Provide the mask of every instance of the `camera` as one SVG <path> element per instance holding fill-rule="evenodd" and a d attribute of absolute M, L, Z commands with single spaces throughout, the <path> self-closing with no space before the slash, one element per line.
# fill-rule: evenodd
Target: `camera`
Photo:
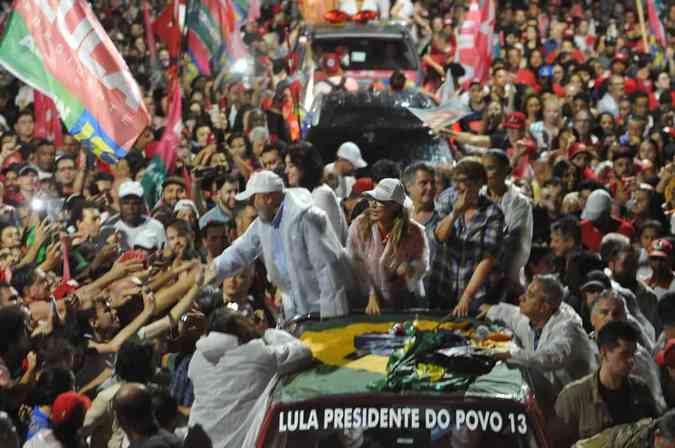
<path fill-rule="evenodd" d="M 208 167 L 195 170 L 193 174 L 198 178 L 205 179 L 214 178 L 226 174 L 227 170 L 225 166 L 220 165 L 218 166 Z"/>

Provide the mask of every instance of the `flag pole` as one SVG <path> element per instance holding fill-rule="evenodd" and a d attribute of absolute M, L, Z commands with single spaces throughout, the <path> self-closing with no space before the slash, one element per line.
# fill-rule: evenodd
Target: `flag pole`
<path fill-rule="evenodd" d="M 642 4 L 642 0 L 636 0 L 636 6 L 638 14 L 641 32 L 642 37 L 644 46 L 644 50 L 646 53 L 649 52 L 649 48 L 647 35 L 643 8 Z"/>

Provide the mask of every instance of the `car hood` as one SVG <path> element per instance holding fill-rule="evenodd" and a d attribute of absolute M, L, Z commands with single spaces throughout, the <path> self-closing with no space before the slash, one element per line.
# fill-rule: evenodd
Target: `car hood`
<path fill-rule="evenodd" d="M 400 129 L 418 130 L 426 127 L 408 110 L 409 107 L 426 109 L 436 106 L 434 100 L 415 89 L 409 89 L 402 92 L 381 91 L 335 92 L 317 98 L 310 112 L 312 119 L 311 127 L 332 130 L 342 128 L 369 130 Z"/>

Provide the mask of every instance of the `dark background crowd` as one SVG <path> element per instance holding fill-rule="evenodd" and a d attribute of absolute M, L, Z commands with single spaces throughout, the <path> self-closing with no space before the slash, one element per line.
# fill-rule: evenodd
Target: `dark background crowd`
<path fill-rule="evenodd" d="M 207 406 L 240 410 L 247 407 L 230 394 L 217 404 L 200 397 L 214 385 L 190 364 L 214 356 L 235 374 L 237 366 L 212 353 L 232 342 L 200 338 L 203 334 L 235 335 L 234 348 L 259 338 L 295 345 L 272 330 L 297 314 L 315 312 L 326 318 L 361 310 L 373 315 L 392 309 L 431 307 L 461 318 L 468 315 L 503 320 L 522 341 L 523 350 L 500 355 L 501 359 L 535 368 L 547 379 L 552 395 L 552 435 L 563 446 L 595 436 L 614 441 L 605 446 L 674 446 L 675 420 L 667 411 L 675 406 L 675 212 L 675 3 L 656 2 L 666 41 L 659 43 L 646 15 L 643 36 L 635 1 L 498 0 L 488 79 L 461 78 L 465 70 L 454 60 L 470 1 L 420 0 L 324 2 L 323 9 L 370 9 L 404 24 L 413 36 L 424 72 L 416 86 L 395 71 L 388 84 L 369 89 L 422 92 L 433 98 L 453 73 L 459 97 L 471 112 L 439 133 L 450 147 L 456 162 L 438 165 L 421 161 L 404 166 L 387 158 L 366 163 L 368 148 L 344 141 L 339 147 L 318 149 L 301 138 L 301 115 L 304 12 L 315 3 L 263 1 L 258 19 L 242 22 L 241 34 L 250 56 L 247 70 L 234 63 L 210 76 L 201 76 L 185 51 L 175 58 L 158 37 L 155 62 L 150 59 L 141 3 L 109 0 L 91 4 L 140 87 L 152 121 L 117 165 L 104 165 L 64 129 L 61 143 L 37 136 L 33 89 L 0 69 L 0 411 L 0 445 L 10 447 L 9 424 L 27 447 L 181 446 L 189 423 L 206 431 L 188 434 L 184 446 L 209 446 L 200 436 L 208 435 L 214 446 L 243 446 L 242 439 L 221 433 L 235 411 L 215 418 Z M 162 137 L 170 105 L 169 84 L 178 75 L 183 93 L 182 130 L 174 168 L 157 188 L 159 200 L 150 203 L 144 175 Z M 334 54 L 316 55 L 321 93 L 359 88 Z M 169 5 L 153 1 L 149 8 L 156 17 Z"/>

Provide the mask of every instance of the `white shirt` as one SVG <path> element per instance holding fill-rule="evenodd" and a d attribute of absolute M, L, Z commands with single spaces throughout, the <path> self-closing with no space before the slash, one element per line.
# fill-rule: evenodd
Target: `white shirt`
<path fill-rule="evenodd" d="M 411 20 L 414 14 L 414 6 L 411 0 L 398 0 L 395 5 L 395 8 L 399 3 L 401 6 L 397 13 L 397 15 L 393 18 L 400 19 L 408 21 Z"/>
<path fill-rule="evenodd" d="M 211 439 L 213 447 L 231 447 L 254 446 L 244 444 L 244 440 L 254 418 L 256 401 L 265 394 L 268 385 L 275 374 L 288 371 L 311 360 L 311 351 L 303 343 L 284 331 L 271 329 L 265 332 L 263 337 L 240 345 L 236 337 L 225 333 L 211 332 L 196 343 L 196 350 L 191 360 L 188 370 L 188 376 L 193 383 L 195 399 L 189 417 L 189 427 L 200 423 Z"/>
<path fill-rule="evenodd" d="M 389 0 L 364 0 L 360 10 L 358 7 L 356 0 L 340 0 L 338 9 L 350 15 L 354 15 L 360 11 L 370 10 L 378 12 L 381 20 L 389 18 L 390 3 Z"/>
<path fill-rule="evenodd" d="M 145 216 L 142 224 L 138 226 L 134 227 L 129 226 L 120 219 L 114 224 L 114 228 L 124 234 L 129 248 L 133 248 L 142 239 L 147 239 L 149 235 L 153 236 L 152 240 L 158 244 L 158 248 L 162 248 L 166 243 L 166 236 L 164 227 L 159 221 L 153 218 Z"/>
<path fill-rule="evenodd" d="M 343 246 L 346 244 L 348 233 L 348 225 L 342 209 L 335 193 L 329 186 L 322 184 L 314 189 L 312 192 L 312 200 L 314 205 L 322 210 L 326 213 L 328 220 L 336 234 L 340 242 Z"/>
<path fill-rule="evenodd" d="M 524 268 L 530 256 L 533 232 L 533 218 L 532 205 L 529 199 L 511 182 L 506 182 L 507 189 L 498 204 L 504 213 L 505 219 L 505 237 L 503 245 L 504 253 L 509 261 L 508 265 L 502 267 L 508 279 L 514 284 L 520 284 L 524 286 L 525 279 L 524 274 Z M 482 193 L 487 195 L 487 187 L 483 187 Z"/>
<path fill-rule="evenodd" d="M 326 172 L 337 174 L 338 184 L 335 190 L 336 196 L 340 199 L 344 199 L 349 197 L 351 193 L 352 188 L 356 181 L 356 178 L 353 176 L 341 176 L 336 172 L 335 167 L 335 162 L 328 164 L 324 168 Z"/>
<path fill-rule="evenodd" d="M 559 390 L 569 383 L 591 373 L 598 367 L 593 352 L 592 344 L 581 323 L 581 319 L 571 307 L 563 302 L 557 312 L 551 316 L 542 329 L 537 345 L 535 347 L 535 333 L 530 324 L 529 318 L 522 314 L 517 306 L 503 303 L 491 307 L 487 314 L 487 318 L 491 320 L 502 320 L 521 342 L 523 349 L 513 352 L 509 362 L 538 370 Z"/>

